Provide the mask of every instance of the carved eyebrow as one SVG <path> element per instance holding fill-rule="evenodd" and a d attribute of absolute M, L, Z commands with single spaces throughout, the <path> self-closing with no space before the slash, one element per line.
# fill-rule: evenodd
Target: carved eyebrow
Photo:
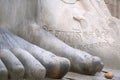
<path fill-rule="evenodd" d="M 64 0 L 60 0 L 64 3 L 67 4 L 74 4 L 78 1 L 80 0 L 76 0 L 73 2 L 68 2 Z"/>

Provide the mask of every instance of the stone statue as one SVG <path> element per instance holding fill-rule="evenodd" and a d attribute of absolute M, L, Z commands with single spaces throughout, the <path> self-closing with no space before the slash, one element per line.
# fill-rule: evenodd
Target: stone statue
<path fill-rule="evenodd" d="M 120 29 L 119 24 L 120 26 L 120 20 L 116 18 L 112 17 L 108 9 L 105 4 L 104 0 L 54 0 L 54 2 L 47 0 L 39 2 L 39 4 L 41 4 L 41 6 L 39 6 L 39 12 L 41 13 L 38 18 L 38 23 L 44 30 L 48 31 L 67 44 L 73 47 L 87 52 L 95 56 L 99 56 L 102 60 L 103 61 L 106 68 L 119 69 L 120 69 L 120 64 L 116 63 L 120 60 L 119 54 L 120 56 L 120 36 L 119 38 L 120 33 Z M 38 42 L 41 40 L 36 39 L 36 41 L 37 43 L 34 42 L 35 40 L 28 40 L 35 43 L 36 45 L 41 46 L 43 46 L 39 43 L 38 45 Z M 51 50 L 50 49 L 46 48 L 47 50 Z M 42 47 L 45 48 L 44 46 Z"/>
<path fill-rule="evenodd" d="M 0 80 L 9 80 L 7 79 L 16 80 L 21 80 L 24 78 L 30 80 L 38 80 L 42 79 L 46 77 L 59 79 L 63 77 L 69 70 L 75 72 L 89 75 L 93 75 L 97 72 L 101 71 L 103 67 L 103 63 L 102 63 L 100 58 L 102 58 L 107 68 L 109 66 L 115 68 L 119 68 L 120 66 L 114 62 L 120 61 L 119 54 L 119 45 L 116 45 L 119 40 L 119 21 L 111 16 L 105 5 L 103 0 L 0 0 Z M 111 61 L 112 57 L 116 59 L 116 60 Z M 92 53 L 88 54 L 87 52 Z"/>

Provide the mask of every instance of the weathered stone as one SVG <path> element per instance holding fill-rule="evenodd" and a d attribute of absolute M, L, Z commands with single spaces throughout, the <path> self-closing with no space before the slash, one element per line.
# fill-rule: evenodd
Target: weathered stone
<path fill-rule="evenodd" d="M 113 16 L 119 18 L 120 18 L 120 0 L 105 0 L 106 4 L 107 4 L 108 8 Z"/>
<path fill-rule="evenodd" d="M 45 1 L 41 1 L 40 3 L 42 7 L 42 8 L 38 9 L 40 10 L 39 12 L 41 13 L 38 21 L 43 28 L 44 29 L 50 32 L 60 39 L 61 40 L 73 47 L 87 52 L 100 57 L 105 64 L 105 67 L 108 67 L 116 69 L 120 69 L 120 65 L 117 63 L 115 62 L 120 61 L 119 53 L 120 51 L 119 49 L 120 47 L 119 37 L 120 31 L 119 33 L 120 27 L 119 29 L 120 21 L 120 20 L 117 19 L 111 16 L 105 4 L 104 0 L 83 0 L 77 1 L 73 4 L 68 4 L 72 2 L 68 0 L 61 1 L 63 0 L 56 0 L 52 1 L 46 0 Z M 39 45 L 38 43 L 35 44 Z M 65 3 L 66 2 L 68 3 Z"/>
<path fill-rule="evenodd" d="M 120 69 L 120 65 L 115 62 L 120 61 L 119 52 L 120 52 L 119 37 L 119 25 L 120 23 L 118 19 L 112 17 L 107 8 L 103 0 L 0 0 L 0 45 L 1 53 L 0 51 L 1 62 L 1 66 L 3 69 L 3 75 L 2 79 L 8 79 L 4 76 L 7 76 L 7 69 L 8 71 L 8 78 L 12 79 L 25 78 L 32 80 L 36 80 L 43 79 L 45 76 L 51 78 L 61 78 L 67 73 L 69 69 L 75 72 L 90 75 L 94 75 L 102 70 L 103 64 L 100 58 L 102 58 L 103 62 L 105 63 L 105 67 L 113 68 L 116 69 Z M 88 54 L 91 53 L 92 55 Z"/>

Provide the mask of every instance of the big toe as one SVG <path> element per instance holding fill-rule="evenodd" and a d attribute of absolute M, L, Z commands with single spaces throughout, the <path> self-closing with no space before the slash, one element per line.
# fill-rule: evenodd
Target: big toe
<path fill-rule="evenodd" d="M 87 67 L 86 67 L 85 71 L 86 69 L 85 73 L 86 72 L 85 74 L 92 75 L 96 74 L 96 73 L 101 71 L 102 70 L 104 65 L 103 64 L 100 58 L 95 56 L 93 56 L 89 61 L 85 63 Z"/>
<path fill-rule="evenodd" d="M 94 71 L 95 72 L 99 72 L 103 69 L 104 65 L 100 58 L 98 57 L 94 56 L 92 60 Z"/>

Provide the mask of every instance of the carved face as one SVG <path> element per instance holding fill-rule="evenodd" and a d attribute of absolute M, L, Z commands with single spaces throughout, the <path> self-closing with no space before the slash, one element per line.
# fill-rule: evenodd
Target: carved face
<path fill-rule="evenodd" d="M 75 47 L 81 47 L 81 45 L 85 45 L 92 44 L 98 45 L 100 43 L 111 43 L 114 41 L 111 36 L 111 34 L 114 34 L 110 32 L 112 30 L 108 27 L 109 21 L 108 19 L 110 15 L 107 11 L 107 9 L 105 5 L 102 0 L 51 0 L 53 1 L 47 0 L 41 0 L 40 4 L 41 6 L 39 7 L 40 13 L 39 17 L 40 19 L 39 21 L 41 26 L 45 29 L 49 31 L 62 40 L 70 45 L 74 46 Z"/>

